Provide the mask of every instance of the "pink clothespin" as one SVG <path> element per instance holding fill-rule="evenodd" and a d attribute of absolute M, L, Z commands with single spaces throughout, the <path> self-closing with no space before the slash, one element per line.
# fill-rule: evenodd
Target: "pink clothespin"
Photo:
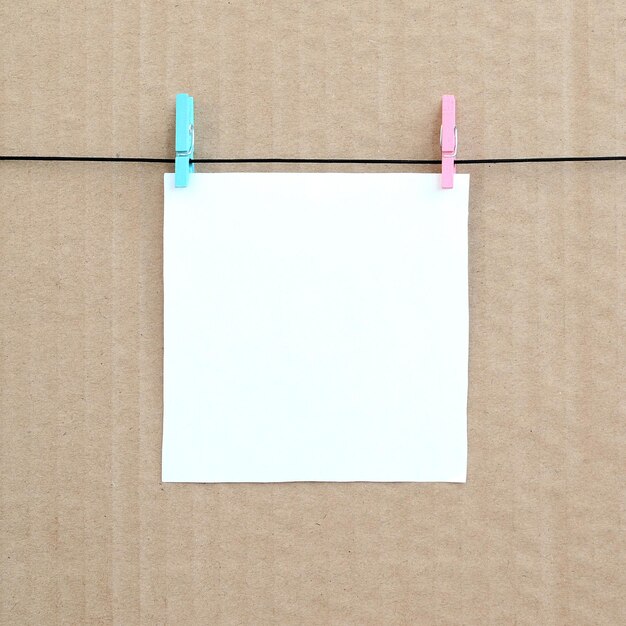
<path fill-rule="evenodd" d="M 457 153 L 457 131 L 455 119 L 455 97 L 452 95 L 442 95 L 442 122 L 440 134 L 440 140 L 442 160 L 442 188 L 447 189 L 453 188 L 453 181 L 455 170 L 455 166 L 454 159 Z"/>

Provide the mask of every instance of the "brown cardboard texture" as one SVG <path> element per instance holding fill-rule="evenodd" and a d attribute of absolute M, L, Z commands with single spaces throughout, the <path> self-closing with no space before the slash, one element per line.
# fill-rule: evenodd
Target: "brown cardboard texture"
<path fill-rule="evenodd" d="M 1 162 L 0 293 L 0 531 L 1 543 L 0 623 L 7 624 L 619 624 L 625 622 L 624 533 L 624 162 L 459 166 L 470 173 L 470 307 L 469 475 L 467 485 L 385 484 L 160 485 L 162 405 L 162 174 L 172 167 L 160 164 L 6 162 Z M 196 157 L 437 158 L 440 94 L 458 96 L 459 158 L 624 154 L 624 2 L 405 2 L 345 1 L 80 2 L 26 1 L 1 4 L 0 154 L 173 157 L 174 94 L 185 90 L 196 99 Z M 410 166 L 221 166 L 202 166 L 201 171 L 434 171 Z"/>

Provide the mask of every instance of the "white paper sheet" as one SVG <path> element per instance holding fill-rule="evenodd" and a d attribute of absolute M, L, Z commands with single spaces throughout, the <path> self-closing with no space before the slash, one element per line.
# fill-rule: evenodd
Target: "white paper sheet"
<path fill-rule="evenodd" d="M 245 173 L 193 174 L 188 188 L 175 189 L 173 174 L 165 174 L 164 271 L 164 418 L 162 479 L 166 482 L 381 481 L 431 481 L 466 482 L 466 414 L 468 347 L 467 237 L 469 175 L 455 174 L 454 190 L 441 190 L 438 174 Z"/>

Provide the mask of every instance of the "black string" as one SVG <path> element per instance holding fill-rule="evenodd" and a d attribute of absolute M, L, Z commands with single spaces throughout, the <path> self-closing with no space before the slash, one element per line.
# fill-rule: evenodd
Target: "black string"
<path fill-rule="evenodd" d="M 92 162 L 117 162 L 140 163 L 174 163 L 174 159 L 153 158 L 141 157 L 99 157 L 77 156 L 10 156 L 0 155 L 0 161 L 69 161 Z"/>
<path fill-rule="evenodd" d="M 406 159 L 341 159 L 279 158 L 256 158 L 252 159 L 194 159 L 193 163 L 298 163 L 321 164 L 387 164 L 410 165 L 439 165 L 442 160 Z M 626 156 L 592 156 L 590 157 L 546 157 L 512 158 L 470 159 L 455 159 L 455 164 L 488 164 L 511 163 L 558 162 L 603 161 L 619 161 L 626 160 Z"/>
<path fill-rule="evenodd" d="M 211 159 L 192 159 L 191 163 L 218 164 L 360 164 L 401 165 L 439 165 L 442 160 L 406 159 L 340 159 L 306 158 L 233 158 Z M 174 163 L 174 158 L 122 157 L 67 156 L 34 156 L 0 155 L 0 161 L 25 161 L 92 162 L 156 163 Z M 595 156 L 573 157 L 534 157 L 512 158 L 462 159 L 455 160 L 456 164 L 466 165 L 479 164 L 532 163 L 611 161 L 626 161 L 626 156 Z"/>

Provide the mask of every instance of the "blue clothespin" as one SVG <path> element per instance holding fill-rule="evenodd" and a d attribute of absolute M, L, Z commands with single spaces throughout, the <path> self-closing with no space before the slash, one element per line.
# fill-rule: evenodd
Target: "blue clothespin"
<path fill-rule="evenodd" d="M 177 94 L 176 99 L 176 113 L 175 162 L 175 187 L 187 187 L 189 180 L 189 174 L 195 171 L 194 164 L 189 162 L 194 159 L 194 109 L 193 98 L 187 94 Z"/>

